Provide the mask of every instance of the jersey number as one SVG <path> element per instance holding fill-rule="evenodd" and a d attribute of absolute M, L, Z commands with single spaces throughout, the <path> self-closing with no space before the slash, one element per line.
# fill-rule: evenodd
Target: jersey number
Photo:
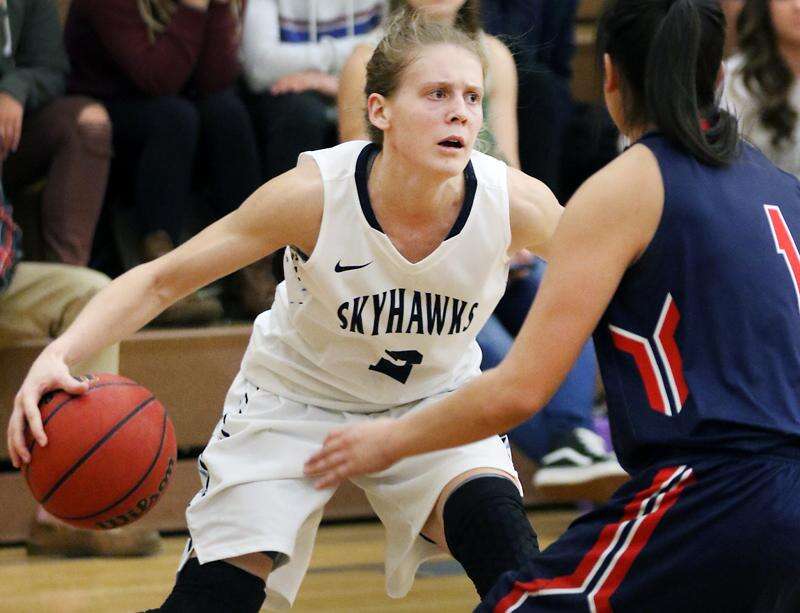
<path fill-rule="evenodd" d="M 800 254 L 779 207 L 772 205 L 763 205 L 768 219 L 778 254 L 783 256 L 789 271 L 794 287 L 798 302 L 798 307 L 800 310 Z"/>
<path fill-rule="evenodd" d="M 406 382 L 414 365 L 422 363 L 423 355 L 416 350 L 398 351 L 385 350 L 392 361 L 382 357 L 377 363 L 369 366 L 369 369 L 386 375 L 403 384 Z"/>

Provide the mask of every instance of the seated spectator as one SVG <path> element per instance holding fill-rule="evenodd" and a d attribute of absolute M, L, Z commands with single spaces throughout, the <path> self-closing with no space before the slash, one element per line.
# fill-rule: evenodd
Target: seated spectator
<path fill-rule="evenodd" d="M 2 4 L 6 26 L 0 34 L 4 51 L 0 60 L 0 157 L 4 182 L 12 199 L 24 188 L 46 177 L 46 181 L 41 198 L 40 228 L 28 228 L 30 232 L 41 233 L 45 259 L 76 265 L 86 265 L 89 259 L 93 237 L 105 193 L 111 154 L 111 128 L 107 113 L 101 105 L 87 98 L 75 96 L 63 96 L 66 76 L 69 67 L 62 43 L 62 35 L 55 0 L 9 1 Z"/>
<path fill-rule="evenodd" d="M 469 33 L 480 37 L 485 46 L 488 60 L 487 91 L 484 100 L 484 128 L 479 135 L 475 149 L 504 159 L 511 167 L 520 168 L 517 137 L 517 75 L 513 59 L 507 47 L 499 40 L 484 33 L 480 25 L 480 14 L 477 0 L 444 3 L 427 0 L 389 0 L 390 15 L 401 9 L 411 9 L 424 11 L 432 18 L 456 24 Z M 373 40 L 357 45 L 342 71 L 338 101 L 340 141 L 368 138 L 365 116 L 364 88 L 366 76 L 366 66 L 380 37 L 377 32 Z"/>
<path fill-rule="evenodd" d="M 339 73 L 354 47 L 365 40 L 378 25 L 384 12 L 384 0 L 328 0 L 324 2 L 309 2 L 305 0 L 249 0 L 245 14 L 242 47 L 242 58 L 245 80 L 252 95 L 249 100 L 262 152 L 263 176 L 269 179 L 294 167 L 300 152 L 324 148 L 336 144 L 336 118 L 335 101 L 338 91 Z"/>
<path fill-rule="evenodd" d="M 800 178 L 800 5 L 793 1 L 746 0 L 738 19 L 738 52 L 726 61 L 725 97 L 740 117 L 741 129 L 744 137 L 760 148 L 771 161 L 784 170 Z"/>
<path fill-rule="evenodd" d="M 544 181 L 554 192 L 561 202 L 567 202 L 584 180 L 616 156 L 618 133 L 605 109 L 593 104 L 574 102 L 571 95 L 572 65 L 575 49 L 575 21 L 579 0 L 484 0 L 482 6 L 487 31 L 507 41 L 513 50 L 519 76 L 519 91 L 520 157 L 523 171 Z"/>
<path fill-rule="evenodd" d="M 12 217 L 12 209 L 6 202 L 0 188 L 0 347 L 9 347 L 22 341 L 56 337 L 68 327 L 88 301 L 110 281 L 106 276 L 96 271 L 76 266 L 55 263 L 19 262 L 21 234 Z M 118 555 L 147 555 L 159 550 L 161 541 L 157 532 L 134 527 L 100 532 L 71 528 L 38 507 L 26 545 L 28 553 L 65 556 Z M 113 345 L 73 369 L 75 375 L 91 372 L 104 372 L 117 373 L 118 367 L 119 345 Z M 69 386 L 69 374 L 65 372 L 65 385 Z"/>
<path fill-rule="evenodd" d="M 486 31 L 507 43 L 512 50 L 519 79 L 517 115 L 519 124 L 519 153 L 522 170 L 546 183 L 554 192 L 558 193 L 559 163 L 562 147 L 562 137 L 573 107 L 570 91 L 571 64 L 574 53 L 574 20 L 578 0 L 485 0 L 481 3 L 483 22 Z"/>
<path fill-rule="evenodd" d="M 256 145 L 249 116 L 234 87 L 239 73 L 238 59 L 241 1 L 235 0 L 73 0 L 65 29 L 65 40 L 73 70 L 68 83 L 69 91 L 92 95 L 104 101 L 114 125 L 114 175 L 129 178 L 131 185 L 120 186 L 131 196 L 143 235 L 140 244 L 140 257 L 147 262 L 171 250 L 186 232 L 192 182 L 201 178 L 208 191 L 207 203 L 215 217 L 222 217 L 240 204 L 260 183 Z M 192 293 L 167 311 L 161 322 L 193 323 L 214 319 L 222 313 L 217 298 Z M 248 314 L 262 311 L 270 302 L 274 285 L 262 263 L 258 274 L 241 277 L 239 301 Z"/>

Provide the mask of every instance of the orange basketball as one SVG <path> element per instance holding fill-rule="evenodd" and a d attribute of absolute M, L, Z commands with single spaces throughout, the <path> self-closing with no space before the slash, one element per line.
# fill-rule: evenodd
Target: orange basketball
<path fill-rule="evenodd" d="M 171 478 L 176 465 L 176 444 L 173 426 L 163 406 L 150 391 L 133 381 L 118 374 L 86 375 L 91 385 L 84 395 L 74 396 L 61 391 L 45 395 L 40 404 L 42 421 L 48 438 L 48 446 L 42 447 L 35 443 L 28 432 L 27 444 L 31 452 L 31 462 L 24 469 L 25 478 L 35 498 L 51 514 L 78 528 L 109 529 L 126 525 L 140 518 L 158 502 Z"/>

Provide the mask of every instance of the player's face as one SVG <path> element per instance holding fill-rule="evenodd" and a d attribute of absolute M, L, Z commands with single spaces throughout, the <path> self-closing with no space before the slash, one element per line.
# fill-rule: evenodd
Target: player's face
<path fill-rule="evenodd" d="M 779 44 L 795 46 L 800 46 L 800 0 L 771 0 L 770 5 L 770 11 L 773 25 Z"/>
<path fill-rule="evenodd" d="M 407 0 L 409 5 L 413 8 L 424 12 L 429 16 L 435 19 L 440 19 L 450 21 L 454 20 L 457 13 L 461 7 L 465 4 L 465 0 Z"/>
<path fill-rule="evenodd" d="M 480 61 L 473 53 L 457 45 L 444 44 L 427 46 L 406 69 L 401 77 L 398 89 L 387 103 L 390 114 L 390 125 L 384 133 L 384 143 L 403 155 L 432 169 L 451 176 L 464 171 L 483 120 L 482 102 L 483 90 L 483 73 Z"/>

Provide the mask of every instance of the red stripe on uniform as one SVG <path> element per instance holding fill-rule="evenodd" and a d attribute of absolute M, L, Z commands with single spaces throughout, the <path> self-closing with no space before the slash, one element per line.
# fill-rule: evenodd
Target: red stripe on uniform
<path fill-rule="evenodd" d="M 798 306 L 800 309 L 800 254 L 781 211 L 780 208 L 774 205 L 764 205 L 765 210 L 773 235 L 777 252 L 783 256 L 787 265 L 793 284 L 796 296 L 798 300 Z"/>
<path fill-rule="evenodd" d="M 573 574 L 547 579 L 537 579 L 527 582 L 516 582 L 510 592 L 495 605 L 494 613 L 505 613 L 523 598 L 547 590 L 567 590 L 578 593 L 585 589 L 592 577 L 598 571 L 603 559 L 614 546 L 616 539 L 621 532 L 624 524 L 633 521 L 646 505 L 680 469 L 669 467 L 661 470 L 656 474 L 650 486 L 637 493 L 625 507 L 623 514 L 618 522 L 606 525 L 602 530 L 595 544 L 581 560 Z M 608 599 L 621 582 L 632 562 L 644 546 L 666 510 L 659 507 L 657 521 L 651 526 L 648 522 L 648 531 L 634 539 L 637 549 L 628 563 L 627 552 L 623 556 L 626 564 L 620 577 L 615 570 L 603 581 L 607 584 L 612 580 L 618 583 L 611 584 L 613 588 L 609 593 L 608 585 L 603 586 L 603 598 Z M 645 515 L 645 521 L 654 514 Z M 674 500 L 670 498 L 670 507 L 678 496 Z M 619 563 L 619 559 L 612 564 Z"/>
<path fill-rule="evenodd" d="M 664 401 L 664 397 L 661 392 L 662 387 L 659 383 L 660 374 L 647 349 L 646 340 L 638 340 L 622 334 L 612 329 L 611 334 L 613 342 L 616 348 L 629 354 L 633 357 L 643 382 L 650 407 L 659 412 L 667 414 L 667 407 Z"/>
<path fill-rule="evenodd" d="M 621 584 L 638 555 L 646 545 L 660 522 L 666 513 L 677 501 L 686 486 L 695 481 L 690 474 L 686 479 L 682 479 L 677 486 L 667 491 L 657 510 L 645 516 L 640 525 L 634 527 L 635 533 L 629 544 L 625 547 L 620 556 L 616 559 L 612 570 L 595 590 L 594 599 L 596 613 L 612 613 L 613 609 L 610 604 L 610 599 Z"/>

